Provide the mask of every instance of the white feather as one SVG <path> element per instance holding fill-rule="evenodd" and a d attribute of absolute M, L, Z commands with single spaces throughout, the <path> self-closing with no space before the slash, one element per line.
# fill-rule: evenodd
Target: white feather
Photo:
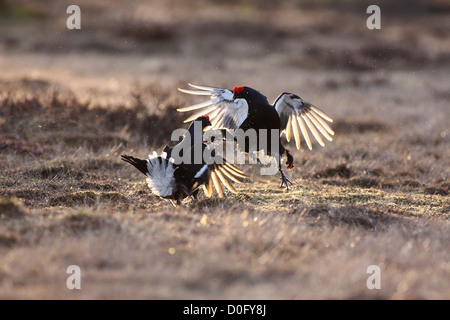
<path fill-rule="evenodd" d="M 201 115 L 208 115 L 210 119 L 213 128 L 226 128 L 232 130 L 237 130 L 247 117 L 248 115 L 248 102 L 244 99 L 234 99 L 234 94 L 231 90 L 199 85 L 189 84 L 189 86 L 195 89 L 183 89 L 179 88 L 178 90 L 184 93 L 196 95 L 210 95 L 210 100 L 177 109 L 180 112 L 186 112 L 196 110 L 196 113 L 187 118 L 184 122 L 189 122 Z"/>
<path fill-rule="evenodd" d="M 296 143 L 297 149 L 300 149 L 300 140 L 302 135 L 307 143 L 309 149 L 312 149 L 311 139 L 310 138 L 307 129 L 308 128 L 317 141 L 321 146 L 325 146 L 320 134 L 322 134 L 327 140 L 332 141 L 332 136 L 334 132 L 324 120 L 331 122 L 334 121 L 323 112 L 323 111 L 293 94 L 287 93 L 282 93 L 276 100 L 274 104 L 275 108 L 280 116 L 282 129 L 282 132 L 285 132 L 288 141 L 290 140 L 291 132 L 293 132 Z M 288 126 L 291 125 L 292 129 Z"/>
<path fill-rule="evenodd" d="M 205 164 L 197 173 L 194 177 L 194 178 L 198 178 L 202 176 L 202 175 L 206 170 L 208 168 L 208 164 Z"/>
<path fill-rule="evenodd" d="M 220 88 L 207 86 L 193 85 L 195 84 L 188 83 L 188 85 L 194 88 L 204 90 L 211 91 L 220 90 Z"/>
<path fill-rule="evenodd" d="M 232 102 L 234 98 L 234 94 L 229 90 L 225 89 L 222 89 L 220 92 L 221 97 L 226 101 Z"/>
<path fill-rule="evenodd" d="M 176 169 L 171 161 L 160 161 L 160 158 L 156 156 L 156 152 L 152 154 L 147 161 L 147 166 L 148 170 L 147 175 L 148 178 L 146 180 L 149 187 L 154 194 L 162 197 L 170 196 L 176 192 L 176 183 L 174 173 Z"/>

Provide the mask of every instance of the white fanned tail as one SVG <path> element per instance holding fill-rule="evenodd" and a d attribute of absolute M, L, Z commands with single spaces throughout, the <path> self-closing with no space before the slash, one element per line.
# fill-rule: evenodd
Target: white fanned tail
<path fill-rule="evenodd" d="M 166 159 L 167 154 L 164 151 L 159 157 L 155 151 L 149 158 L 147 161 L 147 166 L 148 170 L 147 175 L 148 178 L 146 180 L 151 191 L 156 195 L 163 197 L 170 196 L 176 192 L 177 187 L 174 174 L 176 169 L 173 165 L 172 159 Z"/>

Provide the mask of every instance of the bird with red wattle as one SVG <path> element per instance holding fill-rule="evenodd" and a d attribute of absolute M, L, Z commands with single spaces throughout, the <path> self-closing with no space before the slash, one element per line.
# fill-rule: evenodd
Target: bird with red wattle
<path fill-rule="evenodd" d="M 173 147 L 165 146 L 161 153 L 154 152 L 145 160 L 133 157 L 125 154 L 121 156 L 122 160 L 132 165 L 147 177 L 147 183 L 153 194 L 171 201 L 175 200 L 177 205 L 180 205 L 184 199 L 189 197 L 196 201 L 198 200 L 198 194 L 201 186 L 206 197 L 212 197 L 215 190 L 220 198 L 226 197 L 223 186 L 232 193 L 238 193 L 231 182 L 242 183 L 248 178 L 243 172 L 219 157 L 218 161 L 208 161 L 212 159 L 205 159 L 203 155 L 209 153 L 204 151 L 210 147 L 203 142 L 203 133 L 204 129 L 210 126 L 209 116 L 205 115 L 197 118 L 189 127 L 184 137 L 178 144 Z M 199 163 L 194 162 L 195 153 L 201 155 Z M 213 160 L 217 158 L 212 149 L 210 153 Z M 178 155 L 174 154 L 175 147 L 180 151 Z M 182 160 L 187 153 L 187 161 Z M 199 132 L 195 131 L 197 127 L 200 128 Z"/>
<path fill-rule="evenodd" d="M 184 122 L 192 121 L 201 113 L 209 116 L 214 129 L 224 129 L 233 132 L 244 132 L 249 129 L 256 130 L 259 142 L 261 138 L 266 138 L 266 144 L 260 146 L 258 142 L 254 145 L 246 144 L 240 147 L 247 153 L 252 150 L 263 151 L 270 156 L 275 157 L 281 177 L 281 188 L 284 184 L 288 190 L 291 182 L 285 175 L 281 167 L 281 159 L 284 154 L 287 158 L 286 165 L 289 171 L 294 167 L 294 160 L 289 150 L 284 147 L 279 139 L 276 144 L 271 143 L 271 135 L 272 129 L 278 130 L 279 138 L 284 133 L 288 143 L 293 135 L 298 149 L 300 149 L 302 136 L 310 150 L 312 146 L 310 132 L 320 145 L 325 146 L 322 137 L 332 142 L 333 131 L 327 123 L 334 121 L 320 109 L 296 95 L 291 93 L 283 92 L 271 105 L 265 96 L 255 89 L 245 86 L 235 86 L 233 90 L 189 84 L 192 89 L 178 89 L 184 93 L 198 95 L 210 95 L 210 100 L 177 109 L 179 112 L 198 111 Z M 234 141 L 243 141 L 235 137 Z"/>

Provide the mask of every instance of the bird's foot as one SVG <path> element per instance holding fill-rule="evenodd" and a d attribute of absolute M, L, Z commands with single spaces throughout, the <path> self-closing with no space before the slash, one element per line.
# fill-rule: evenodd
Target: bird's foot
<path fill-rule="evenodd" d="M 280 171 L 281 175 L 281 182 L 280 187 L 283 187 L 284 184 L 286 186 L 286 190 L 289 191 L 289 184 L 293 184 L 285 175 L 282 171 Z"/>

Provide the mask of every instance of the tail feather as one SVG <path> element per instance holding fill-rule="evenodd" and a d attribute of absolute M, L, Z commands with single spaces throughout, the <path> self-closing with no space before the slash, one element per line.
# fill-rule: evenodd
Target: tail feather
<path fill-rule="evenodd" d="M 126 155 L 121 155 L 121 159 L 126 162 L 131 164 L 132 165 L 145 175 L 147 175 L 148 170 L 147 167 L 147 161 L 130 156 Z"/>
<path fill-rule="evenodd" d="M 177 186 L 174 173 L 175 173 L 176 168 L 172 162 L 166 159 L 166 155 L 164 152 L 160 157 L 154 151 L 153 155 L 150 155 L 148 160 L 143 160 L 127 155 L 122 155 L 122 160 L 131 164 L 141 172 L 147 176 L 147 183 L 152 192 L 156 195 L 163 197 L 167 197 L 173 195 L 177 190 Z"/>
<path fill-rule="evenodd" d="M 164 152 L 161 156 L 157 156 L 154 151 L 153 155 L 149 156 L 148 164 L 147 183 L 152 192 L 158 196 L 165 197 L 173 195 L 177 190 L 177 186 L 174 173 L 176 169 L 171 161 L 166 159 L 166 155 Z"/>

